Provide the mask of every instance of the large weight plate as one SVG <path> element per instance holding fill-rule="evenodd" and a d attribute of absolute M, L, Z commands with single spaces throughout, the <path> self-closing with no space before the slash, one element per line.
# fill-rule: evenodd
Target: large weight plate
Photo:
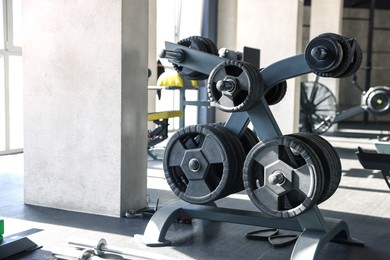
<path fill-rule="evenodd" d="M 234 172 L 236 168 L 234 157 L 229 148 L 227 143 L 224 138 L 217 130 L 210 126 L 196 125 L 198 126 L 189 126 L 179 130 L 171 137 L 166 147 L 163 164 L 166 179 L 171 189 L 179 198 L 190 203 L 199 204 L 206 204 L 226 196 L 229 192 L 234 181 Z"/>
<path fill-rule="evenodd" d="M 342 168 L 339 156 L 331 144 L 326 140 L 320 136 L 312 133 L 297 133 L 289 135 L 297 138 L 310 145 L 318 155 L 322 164 L 324 171 L 324 186 L 323 191 L 318 201 L 318 205 L 319 204 L 325 201 L 332 196 L 337 189 L 341 180 Z"/>
<path fill-rule="evenodd" d="M 242 170 L 244 161 L 246 156 L 245 149 L 237 136 L 231 132 L 231 131 L 220 124 L 216 123 L 211 125 L 216 128 L 228 143 L 229 152 L 235 157 L 231 159 L 234 160 L 236 167 L 234 170 L 230 171 L 230 175 L 234 175 L 234 179 L 230 189 L 227 195 L 241 191 L 244 189 L 242 178 Z"/>
<path fill-rule="evenodd" d="M 319 158 L 315 151 L 308 145 L 304 142 L 296 138 L 289 136 L 283 136 L 259 143 L 253 147 L 244 163 L 243 173 L 244 185 L 250 199 L 261 211 L 271 216 L 279 218 L 290 218 L 302 214 L 316 204 L 322 193 L 323 187 L 324 172 Z"/>

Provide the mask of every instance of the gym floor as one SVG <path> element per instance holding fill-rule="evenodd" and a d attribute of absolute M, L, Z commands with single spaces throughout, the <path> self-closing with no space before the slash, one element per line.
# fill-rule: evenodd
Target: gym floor
<path fill-rule="evenodd" d="M 1 192 L 0 209 L 0 216 L 5 222 L 5 236 L 25 231 L 30 234 L 28 238 L 43 248 L 30 253 L 20 254 L 9 259 L 56 259 L 51 252 L 69 255 L 80 255 L 80 252 L 68 246 L 68 241 L 79 242 L 96 245 L 101 238 L 105 238 L 109 246 L 132 252 L 133 256 L 125 259 L 158 259 L 162 258 L 189 259 L 289 259 L 295 244 L 274 248 L 268 241 L 250 240 L 245 237 L 246 233 L 260 229 L 259 227 L 194 219 L 191 224 L 173 223 L 169 229 L 166 238 L 172 241 L 172 245 L 165 247 L 148 247 L 138 241 L 134 235 L 143 233 L 148 222 L 148 217 L 116 218 L 93 215 L 27 205 L 23 204 L 23 154 L 12 155 L 0 156 L 0 188 Z M 341 135 L 324 136 L 336 149 L 341 159 L 343 170 L 343 175 L 339 188 L 331 198 L 318 206 L 324 216 L 344 220 L 348 225 L 352 237 L 365 243 L 365 247 L 333 243 L 328 243 L 321 249 L 318 259 L 348 260 L 373 259 L 380 260 L 390 259 L 390 191 L 382 177 L 380 171 L 363 169 L 355 155 L 358 145 L 366 150 L 374 150 L 375 134 L 366 134 L 356 138 L 356 132 L 352 138 Z M 169 188 L 164 178 L 161 161 L 148 161 L 148 191 L 151 208 L 155 205 L 158 197 L 160 210 L 168 205 L 179 201 Z M 244 192 L 217 201 L 217 206 L 257 211 Z M 280 230 L 279 234 L 290 234 L 292 231 Z"/>

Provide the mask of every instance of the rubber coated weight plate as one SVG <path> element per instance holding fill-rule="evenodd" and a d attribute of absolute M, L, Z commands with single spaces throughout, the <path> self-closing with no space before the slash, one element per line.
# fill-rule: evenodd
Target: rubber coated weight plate
<path fill-rule="evenodd" d="M 285 81 L 283 81 L 281 82 L 272 88 L 266 93 L 265 98 L 269 106 L 270 105 L 274 105 L 280 102 L 284 97 L 286 93 L 287 89 L 287 82 Z"/>
<path fill-rule="evenodd" d="M 351 46 L 350 41 L 346 38 L 337 34 L 331 33 L 326 33 L 318 36 L 309 42 L 305 50 L 305 58 L 309 66 L 313 71 L 316 74 L 323 77 L 340 77 L 345 75 L 349 72 L 346 71 L 350 68 L 353 60 L 353 54 Z"/>
<path fill-rule="evenodd" d="M 229 150 L 234 157 L 230 160 L 234 160 L 236 168 L 228 173 L 229 175 L 233 175 L 234 177 L 233 183 L 230 185 L 231 187 L 227 195 L 241 191 L 244 189 L 242 178 L 242 173 L 243 163 L 245 159 L 246 155 L 244 148 L 237 136 L 232 133 L 231 131 L 220 124 L 212 124 L 213 127 L 217 129 L 228 143 Z"/>
<path fill-rule="evenodd" d="M 314 73 L 327 73 L 334 70 L 340 65 L 342 58 L 342 47 L 338 41 L 330 37 L 328 37 L 321 35 L 313 39 L 309 42 L 305 49 L 305 58 L 307 63 Z"/>
<path fill-rule="evenodd" d="M 324 171 L 324 186 L 323 191 L 318 201 L 318 205 L 323 202 L 332 196 L 337 189 L 340 182 L 341 178 L 342 171 L 341 164 L 339 157 L 337 153 L 329 142 L 320 136 L 310 133 L 297 133 L 289 135 L 297 138 L 310 145 L 318 155 L 321 161 Z"/>
<path fill-rule="evenodd" d="M 234 175 L 229 173 L 235 168 L 234 162 L 232 161 L 233 155 L 229 153 L 229 149 L 224 138 L 217 130 L 209 126 L 196 125 L 198 126 L 189 126 L 179 130 L 170 138 L 166 147 L 163 164 L 166 179 L 171 189 L 179 198 L 190 203 L 199 204 L 206 204 L 222 197 L 226 195 L 230 189 L 230 185 L 234 182 Z"/>
<path fill-rule="evenodd" d="M 296 138 L 289 136 L 283 136 L 259 143 L 252 148 L 244 163 L 243 173 L 244 185 L 250 199 L 261 211 L 271 216 L 281 218 L 288 218 L 296 216 L 303 213 L 316 204 L 323 191 L 323 186 L 324 172 L 321 162 L 316 153 L 311 147 L 304 142 Z"/>
<path fill-rule="evenodd" d="M 358 43 L 355 39 L 351 39 L 347 40 L 350 45 L 351 45 L 352 59 L 351 63 L 345 71 L 345 72 L 338 76 L 339 78 L 343 78 L 351 76 L 360 68 L 362 62 L 363 56 L 362 51 Z"/>
<path fill-rule="evenodd" d="M 241 61 L 233 60 L 228 60 L 221 63 L 214 68 L 210 74 L 208 81 L 208 91 L 210 100 L 215 102 L 216 107 L 225 112 L 232 112 L 245 111 L 255 106 L 259 102 L 263 92 L 263 81 L 260 73 L 252 64 Z"/>
<path fill-rule="evenodd" d="M 187 38 L 180 40 L 177 44 L 201 51 L 206 52 L 208 52 L 209 45 L 207 47 L 205 41 L 198 36 L 192 36 Z M 182 76 L 188 79 L 193 80 L 203 80 L 208 78 L 208 75 L 193 70 L 173 63 L 173 68 Z"/>
<path fill-rule="evenodd" d="M 246 156 L 252 148 L 259 142 L 259 140 L 257 136 L 250 128 L 246 128 L 246 129 L 244 132 L 244 133 L 239 139 L 244 149 L 245 153 Z"/>
<path fill-rule="evenodd" d="M 318 135 L 312 134 L 311 137 L 316 142 L 320 144 L 320 149 L 326 149 L 328 152 L 330 157 L 328 163 L 330 167 L 330 171 L 327 175 L 329 179 L 327 186 L 327 188 L 323 190 L 322 194 L 318 201 L 318 204 L 323 202 L 332 196 L 338 188 L 341 180 L 342 174 L 342 167 L 339 155 L 332 145 L 325 139 Z"/>
<path fill-rule="evenodd" d="M 220 55 L 218 53 L 218 49 L 214 42 L 208 38 L 204 37 L 200 37 L 199 35 L 199 40 L 203 41 L 207 50 L 206 52 L 210 54 L 216 55 Z"/>
<path fill-rule="evenodd" d="M 244 161 L 246 156 L 253 147 L 255 145 L 260 141 L 254 131 L 247 127 L 242 135 L 238 138 L 244 150 Z M 226 123 L 214 123 L 213 126 L 217 125 L 227 130 L 228 131 L 236 137 L 230 130 L 224 127 L 224 124 Z M 241 150 L 241 148 L 238 149 Z"/>
<path fill-rule="evenodd" d="M 348 69 L 352 63 L 353 58 L 353 54 L 352 49 L 350 43 L 347 38 L 336 34 L 328 33 L 329 34 L 325 34 L 325 37 L 329 35 L 335 39 L 339 42 L 341 46 L 343 51 L 342 53 L 342 57 L 340 65 L 335 69 L 327 74 L 325 73 L 328 77 L 340 77 L 344 74 L 346 74 Z"/>

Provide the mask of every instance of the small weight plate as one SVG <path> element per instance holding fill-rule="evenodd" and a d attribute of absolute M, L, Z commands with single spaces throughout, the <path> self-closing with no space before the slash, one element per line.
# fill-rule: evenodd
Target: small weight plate
<path fill-rule="evenodd" d="M 348 42 L 351 45 L 352 59 L 351 63 L 345 71 L 336 77 L 340 78 L 343 78 L 352 76 L 360 67 L 363 59 L 363 56 L 362 51 L 358 43 L 355 39 L 349 39 Z"/>
<path fill-rule="evenodd" d="M 262 96 L 264 87 L 263 86 L 263 81 L 260 73 L 252 64 L 241 61 L 233 60 L 228 60 L 221 63 L 214 68 L 210 74 L 207 86 L 210 100 L 215 102 L 217 108 L 226 112 L 232 112 L 245 111 L 255 106 L 260 100 Z M 224 86 L 229 83 L 229 88 L 222 88 L 219 86 Z"/>
<path fill-rule="evenodd" d="M 305 50 L 305 58 L 309 66 L 316 75 L 324 77 L 344 77 L 354 70 L 354 51 L 351 45 L 352 41 L 340 35 L 333 33 L 324 33 L 310 41 Z M 356 58 L 356 66 L 358 66 L 359 60 L 357 55 Z"/>
<path fill-rule="evenodd" d="M 320 35 L 315 38 L 311 40 L 305 49 L 305 58 L 310 68 L 312 68 L 314 73 L 327 73 L 334 70 L 340 65 L 342 58 L 342 47 L 337 40 L 327 36 Z M 321 51 L 325 52 L 321 55 L 316 53 Z"/>

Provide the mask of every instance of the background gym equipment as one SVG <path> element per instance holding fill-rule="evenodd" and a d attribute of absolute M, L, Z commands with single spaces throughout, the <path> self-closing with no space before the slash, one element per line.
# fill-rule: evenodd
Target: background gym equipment
<path fill-rule="evenodd" d="M 148 132 L 148 149 L 149 149 L 159 143 L 166 139 L 168 136 L 168 119 L 170 118 L 179 117 L 182 115 L 182 111 L 178 110 L 172 110 L 174 111 L 170 111 L 154 112 L 148 113 L 148 121 L 153 121 L 157 126 L 155 129 Z"/>
<path fill-rule="evenodd" d="M 53 252 L 52 254 L 59 259 L 95 259 L 94 256 L 98 259 L 148 259 L 152 260 L 165 259 L 174 259 L 167 256 L 155 253 L 132 249 L 125 249 L 108 245 L 106 239 L 101 238 L 96 245 L 88 244 L 91 242 L 68 242 L 68 245 L 75 250 L 71 252 L 67 250 L 63 252 Z"/>
<path fill-rule="evenodd" d="M 149 156 L 154 160 L 160 159 L 162 158 L 161 153 L 162 155 L 161 149 L 154 149 L 155 146 L 163 141 L 168 138 L 168 128 L 169 124 L 168 122 L 169 118 L 182 117 L 184 113 L 180 110 L 172 110 L 168 111 L 154 112 L 149 112 L 146 120 L 151 121 L 157 126 L 152 130 L 148 130 L 147 137 L 147 151 Z M 158 70 L 158 74 L 161 75 L 165 70 L 160 61 L 157 62 Z M 157 90 L 157 95 L 160 100 L 161 96 L 161 88 L 147 88 L 150 90 Z M 151 72 L 149 69 L 148 72 L 150 78 Z"/>
<path fill-rule="evenodd" d="M 18 233 L 3 237 L 3 239 L 0 243 L 0 259 L 6 259 L 19 253 L 33 251 L 41 248 L 41 246 L 39 246 L 27 237 L 28 236 L 35 233 L 42 231 L 41 229 L 30 229 Z M 2 219 L 1 221 L 3 224 L 3 232 L 4 230 L 4 223 Z"/>
<path fill-rule="evenodd" d="M 210 101 L 193 100 L 189 100 L 186 96 L 186 91 L 198 91 L 198 81 L 194 80 L 190 80 L 186 78 L 181 76 L 178 72 L 174 71 L 166 71 L 160 75 L 157 81 L 157 85 L 160 87 L 164 87 L 164 89 L 169 90 L 179 90 L 179 106 L 182 113 L 179 120 L 179 127 L 182 128 L 185 126 L 185 122 L 186 114 L 185 110 L 187 106 L 210 107 Z"/>
<path fill-rule="evenodd" d="M 380 170 L 384 179 L 386 183 L 390 190 L 390 154 L 381 153 L 369 152 L 364 151 L 359 147 L 357 152 L 356 153 L 357 156 L 360 162 L 365 169 L 375 169 Z"/>
<path fill-rule="evenodd" d="M 353 46 L 357 46 L 354 40 L 328 33 L 309 43 L 304 54 L 294 56 L 274 63 L 260 70 L 244 62 L 233 61 L 178 44 L 166 42 L 162 58 L 168 58 L 172 63 L 209 76 L 208 87 L 210 97 L 218 103 L 221 110 L 233 112 L 223 127 L 224 131 L 218 128 L 219 132 L 212 126 L 205 125 L 191 126 L 178 130 L 168 142 L 164 158 L 164 169 L 167 180 L 173 192 L 183 199 L 183 202 L 163 208 L 154 214 L 147 226 L 143 235 L 136 237 L 149 246 L 162 246 L 172 244 L 164 237 L 173 220 L 181 216 L 227 222 L 297 231 L 301 232 L 292 252 L 291 259 L 315 259 L 320 249 L 329 241 L 342 241 L 350 244 L 363 245 L 350 237 L 348 226 L 343 220 L 324 218 L 316 205 L 331 196 L 337 188 L 341 173 L 341 169 L 338 156 L 327 142 L 309 135 L 298 135 L 283 136 L 270 110 L 265 96 L 271 91 L 282 93 L 284 88 L 281 84 L 287 79 L 311 72 L 337 77 L 354 72 L 359 66 Z M 263 212 L 257 212 L 215 207 L 214 201 L 244 187 L 251 201 Z M 238 140 L 246 133 L 249 122 L 251 122 L 259 140 L 246 155 L 242 143 Z M 323 41 L 330 41 L 330 46 L 324 45 Z M 245 166 L 240 169 L 241 162 Z M 325 145 L 323 151 L 320 145 Z M 315 141 L 319 145 L 312 145 Z"/>
<path fill-rule="evenodd" d="M 326 86 L 319 82 L 319 77 L 317 76 L 314 81 L 306 81 L 301 83 L 300 132 L 310 132 L 320 134 L 326 132 L 332 125 L 365 112 L 367 112 L 375 116 L 380 116 L 390 114 L 390 87 L 384 86 L 378 86 L 372 87 L 367 91 L 362 91 L 361 96 L 360 105 L 338 113 L 338 107 L 336 98 L 330 90 Z M 356 78 L 354 76 L 353 83 L 357 88 Z"/>
<path fill-rule="evenodd" d="M 0 219 L 0 244 L 3 240 L 4 228 L 4 220 L 2 219 Z"/>

